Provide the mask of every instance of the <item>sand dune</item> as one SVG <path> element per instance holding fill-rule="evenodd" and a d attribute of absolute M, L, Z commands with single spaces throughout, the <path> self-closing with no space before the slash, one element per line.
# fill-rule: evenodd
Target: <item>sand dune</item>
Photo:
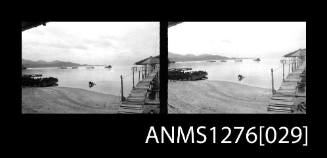
<path fill-rule="evenodd" d="M 220 81 L 214 81 L 202 80 L 200 81 L 183 81 L 169 82 L 168 87 L 168 93 L 169 113 L 267 113 L 267 107 L 269 100 L 271 96 L 271 90 L 262 88 L 254 87 L 249 86 L 230 82 Z"/>
<path fill-rule="evenodd" d="M 22 113 L 117 113 L 119 107 L 120 101 L 120 97 L 116 96 L 94 92 L 76 88 L 60 87 L 43 87 L 41 88 L 22 88 Z"/>

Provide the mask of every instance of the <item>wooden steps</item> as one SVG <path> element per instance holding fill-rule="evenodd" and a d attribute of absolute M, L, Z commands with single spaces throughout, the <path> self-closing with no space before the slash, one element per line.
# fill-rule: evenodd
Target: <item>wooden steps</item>
<path fill-rule="evenodd" d="M 291 113 L 293 112 L 289 109 L 277 109 L 269 107 L 268 106 L 268 110 L 269 112 L 280 113 Z"/>
<path fill-rule="evenodd" d="M 292 107 L 293 109 L 295 105 L 294 104 L 294 99 L 291 97 L 275 96 L 273 96 L 270 101 L 267 109 L 269 111 L 278 112 L 282 112 L 291 113 L 292 111 Z"/>
<path fill-rule="evenodd" d="M 143 105 L 138 104 L 134 104 L 127 102 L 125 102 L 122 104 L 121 105 L 118 112 L 120 114 L 138 114 L 143 113 Z"/>
<path fill-rule="evenodd" d="M 138 92 L 140 93 L 135 92 L 131 92 L 129 95 L 129 96 L 134 97 L 144 97 L 146 95 L 146 91 L 142 92 Z"/>
<path fill-rule="evenodd" d="M 123 104 L 120 106 L 124 108 L 137 109 L 142 109 L 142 105 L 136 104 Z"/>
<path fill-rule="evenodd" d="M 156 75 L 159 70 L 151 73 L 145 78 L 141 81 L 139 81 L 131 91 L 129 95 L 126 99 L 126 100 L 122 102 L 119 108 L 118 113 L 121 114 L 139 114 L 144 113 L 145 109 L 145 104 L 147 91 L 151 88 L 151 83 L 154 79 L 156 76 Z"/>
<path fill-rule="evenodd" d="M 119 114 L 124 113 L 139 114 L 143 113 L 143 108 L 142 106 L 144 105 L 132 103 L 123 103 L 125 104 L 121 104 L 121 106 L 119 108 L 118 113 L 121 113 Z"/>
<path fill-rule="evenodd" d="M 305 65 L 304 63 L 304 67 L 302 64 L 301 69 L 298 69 L 294 71 L 295 72 L 290 73 L 282 83 L 280 87 L 276 92 L 271 98 L 268 105 L 267 109 L 269 112 L 280 113 L 293 113 L 293 111 L 296 105 L 296 97 L 298 97 L 297 88 L 297 84 L 301 79 L 300 74 L 304 71 Z M 303 94 L 299 94 L 305 97 L 305 93 Z"/>
<path fill-rule="evenodd" d="M 291 100 L 273 100 L 273 99 L 268 103 L 271 105 L 279 105 L 286 106 L 290 106 L 294 105 L 294 104 L 293 100 L 289 101 Z"/>
<path fill-rule="evenodd" d="M 299 82 L 300 80 L 301 79 L 288 78 L 286 78 L 285 81 L 292 82 Z"/>
<path fill-rule="evenodd" d="M 128 97 L 127 100 L 128 102 L 139 103 L 144 103 L 145 99 L 145 97 Z"/>
<path fill-rule="evenodd" d="M 270 99 L 275 100 L 291 101 L 294 101 L 294 98 L 292 97 L 278 96 L 274 96 Z"/>

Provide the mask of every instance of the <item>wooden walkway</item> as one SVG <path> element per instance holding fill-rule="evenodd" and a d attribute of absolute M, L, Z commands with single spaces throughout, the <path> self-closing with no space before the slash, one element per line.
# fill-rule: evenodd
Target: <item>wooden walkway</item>
<path fill-rule="evenodd" d="M 151 89 L 151 83 L 157 76 L 159 72 L 159 69 L 156 69 L 145 78 L 141 81 L 140 81 L 136 84 L 135 88 L 132 89 L 129 95 L 126 99 L 126 100 L 121 103 L 118 113 L 121 114 L 138 114 L 143 113 L 145 109 L 144 104 L 145 106 L 146 102 L 147 91 Z"/>
<path fill-rule="evenodd" d="M 306 95 L 305 91 L 304 93 L 300 93 L 297 91 L 297 87 L 298 83 L 301 79 L 300 75 L 305 70 L 306 66 L 306 62 L 304 61 L 302 65 L 297 69 L 290 73 L 282 83 L 280 87 L 273 96 L 272 96 L 267 109 L 269 112 L 280 113 L 292 113 L 295 109 L 297 104 L 299 104 L 299 100 L 305 100 Z"/>

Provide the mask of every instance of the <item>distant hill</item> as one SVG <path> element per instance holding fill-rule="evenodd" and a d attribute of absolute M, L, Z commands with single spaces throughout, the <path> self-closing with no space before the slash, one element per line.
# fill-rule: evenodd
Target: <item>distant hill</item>
<path fill-rule="evenodd" d="M 77 66 L 81 66 L 83 65 L 71 62 L 61 61 L 57 60 L 49 62 L 41 60 L 35 61 L 30 60 L 22 59 L 22 65 L 25 67 L 29 68 L 44 67 L 62 67 L 60 66 L 67 67 Z"/>
<path fill-rule="evenodd" d="M 195 61 L 212 60 L 224 60 L 229 59 L 228 57 L 217 55 L 208 54 L 196 55 L 198 56 L 189 54 L 187 55 L 181 55 L 169 52 L 168 55 L 169 59 L 176 62 L 191 61 Z"/>

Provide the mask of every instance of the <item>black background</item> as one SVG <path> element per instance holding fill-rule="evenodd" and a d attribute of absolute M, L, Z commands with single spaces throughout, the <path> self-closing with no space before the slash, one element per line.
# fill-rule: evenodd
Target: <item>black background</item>
<path fill-rule="evenodd" d="M 87 8 L 82 9 L 72 4 L 64 9 L 56 5 L 44 7 L 31 6 L 20 7 L 17 12 L 6 19 L 7 24 L 4 32 L 8 35 L 8 42 L 5 59 L 5 65 L 10 64 L 10 69 L 6 66 L 3 79 L 9 84 L 3 84 L 6 88 L 4 95 L 7 101 L 2 106 L 9 109 L 4 111 L 3 115 L 6 125 L 4 131 L 9 132 L 4 135 L 9 141 L 7 146 L 15 148 L 20 147 L 15 151 L 31 155 L 46 151 L 55 154 L 65 151 L 74 154 L 90 153 L 94 154 L 103 153 L 108 156 L 113 153 L 121 155 L 130 154 L 137 154 L 155 156 L 169 153 L 173 150 L 180 150 L 190 154 L 204 150 L 208 153 L 219 154 L 226 151 L 231 154 L 241 154 L 245 151 L 251 151 L 257 153 L 264 151 L 272 151 L 276 153 L 288 152 L 292 154 L 318 150 L 319 135 L 316 131 L 321 131 L 322 121 L 319 117 L 318 110 L 324 103 L 319 103 L 319 80 L 313 77 L 318 75 L 312 66 L 320 63 L 315 55 L 320 56 L 321 52 L 318 45 L 319 40 L 313 36 L 318 32 L 319 21 L 309 11 L 309 6 L 296 6 L 292 4 L 279 8 L 284 5 L 276 5 L 267 4 L 262 7 L 230 7 L 223 5 L 214 5 L 210 7 L 204 7 L 200 5 L 191 9 L 184 4 L 173 4 L 165 5 L 155 8 L 157 6 L 136 8 L 129 8 L 107 5 L 95 8 L 91 5 Z M 308 106 L 306 115 L 272 115 L 242 114 L 205 114 L 142 115 L 78 114 L 39 114 L 35 115 L 29 114 L 21 114 L 21 88 L 20 84 L 21 66 L 21 21 L 28 20 L 75 21 L 159 21 L 163 23 L 170 21 L 298 21 L 307 21 L 307 62 L 308 67 L 307 94 Z M 224 126 L 243 126 L 247 127 L 256 126 L 273 126 L 277 128 L 281 126 L 308 126 L 309 147 L 294 145 L 268 145 L 262 148 L 257 145 L 241 144 L 224 145 L 220 144 L 144 144 L 146 136 L 151 124 L 158 128 L 163 125 L 168 128 L 172 126 L 186 126 L 184 127 L 205 125 L 209 128 L 214 126 L 218 128 Z M 167 42 L 161 39 L 161 83 L 167 82 L 166 64 Z M 161 98 L 167 98 L 167 85 L 162 84 Z M 162 37 L 168 32 L 161 27 Z M 149 154 L 152 150 L 157 152 Z"/>

